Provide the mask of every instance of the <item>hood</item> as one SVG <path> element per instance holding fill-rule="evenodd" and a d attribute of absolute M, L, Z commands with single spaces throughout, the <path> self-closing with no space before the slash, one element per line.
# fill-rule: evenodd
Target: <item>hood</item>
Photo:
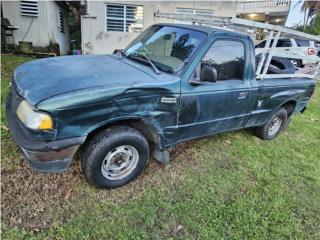
<path fill-rule="evenodd" d="M 14 83 L 19 94 L 28 101 L 31 105 L 35 105 L 39 102 L 45 99 L 62 94 L 90 88 L 98 88 L 96 87 L 107 88 L 116 85 L 120 86 L 127 85 L 133 85 L 137 83 L 154 81 L 155 79 L 151 72 L 141 70 L 145 67 L 138 68 L 133 64 L 120 60 L 118 57 L 110 55 L 86 55 L 81 56 L 71 56 L 47 58 L 26 63 L 20 66 L 15 70 L 14 77 Z"/>

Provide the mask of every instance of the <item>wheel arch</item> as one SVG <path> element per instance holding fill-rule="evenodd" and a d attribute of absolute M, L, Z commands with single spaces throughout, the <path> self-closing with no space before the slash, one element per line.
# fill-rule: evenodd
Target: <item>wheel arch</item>
<path fill-rule="evenodd" d="M 260 125 L 263 125 L 272 117 L 275 112 L 282 108 L 285 108 L 287 112 L 288 117 L 291 117 L 294 112 L 295 108 L 297 104 L 297 101 L 294 99 L 290 99 L 283 102 L 276 107 L 271 111 L 269 113 L 265 119 L 264 123 Z"/>
<path fill-rule="evenodd" d="M 297 104 L 296 100 L 290 99 L 292 100 L 287 101 L 280 106 L 281 107 L 285 108 L 287 112 L 289 118 L 294 112 L 295 108 Z"/>
<path fill-rule="evenodd" d="M 137 118 L 133 117 L 134 118 L 126 118 L 116 119 L 98 124 L 88 130 L 86 134 L 87 134 L 86 141 L 83 143 L 85 144 L 94 136 L 99 132 L 104 129 L 114 126 L 124 125 L 129 126 L 139 131 L 147 140 L 149 144 L 151 149 L 153 149 L 157 146 L 161 149 L 163 148 L 164 144 L 164 138 L 161 130 L 147 121 L 141 118 Z"/>

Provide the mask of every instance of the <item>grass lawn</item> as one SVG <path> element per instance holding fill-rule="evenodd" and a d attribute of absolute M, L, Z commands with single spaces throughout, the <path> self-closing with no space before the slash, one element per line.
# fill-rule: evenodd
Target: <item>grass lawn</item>
<path fill-rule="evenodd" d="M 2 239 L 223 239 L 320 239 L 320 95 L 319 86 L 312 99 L 306 112 L 295 116 L 288 130 L 272 141 L 263 141 L 255 137 L 247 130 L 232 132 L 182 144 L 171 150 L 173 160 L 170 165 L 164 166 L 152 161 L 143 174 L 125 187 L 109 191 L 96 189 L 87 184 L 81 172 L 79 161 L 75 161 L 67 172 L 59 174 L 42 174 L 33 172 L 26 164 L 8 132 L 3 105 L 13 70 L 17 65 L 33 59 L 13 56 L 2 56 L 1 65 L 2 72 L 1 113 L 2 153 L 1 216 Z"/>

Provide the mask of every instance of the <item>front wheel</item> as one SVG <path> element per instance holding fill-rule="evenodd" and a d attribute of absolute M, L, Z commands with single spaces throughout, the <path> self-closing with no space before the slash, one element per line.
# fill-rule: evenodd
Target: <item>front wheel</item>
<path fill-rule="evenodd" d="M 98 187 L 107 188 L 116 188 L 125 185 L 139 175 L 145 167 L 149 158 L 149 146 L 147 141 L 141 133 L 131 127 L 123 126 L 116 126 L 102 131 L 95 136 L 84 148 L 81 161 L 85 176 L 88 182 Z"/>
<path fill-rule="evenodd" d="M 288 120 L 287 111 L 283 108 L 281 108 L 273 114 L 266 124 L 261 127 L 255 128 L 254 131 L 255 135 L 260 138 L 264 140 L 271 140 L 275 138 L 288 124 Z"/>

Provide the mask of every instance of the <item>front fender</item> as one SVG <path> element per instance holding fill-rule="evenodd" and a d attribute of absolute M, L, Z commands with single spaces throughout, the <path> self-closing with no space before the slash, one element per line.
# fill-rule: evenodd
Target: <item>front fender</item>
<path fill-rule="evenodd" d="M 128 125 L 132 124 L 141 123 L 143 127 L 147 128 L 145 130 L 150 132 L 151 131 L 153 136 L 156 136 L 157 139 L 154 139 L 161 149 L 164 148 L 164 134 L 161 128 L 159 127 L 151 121 L 148 120 L 137 116 L 127 116 L 125 117 L 119 117 L 103 121 L 93 126 L 87 130 L 84 134 L 84 136 L 87 136 L 93 133 L 102 128 L 107 128 L 108 126 L 115 125 L 128 124 Z"/>

